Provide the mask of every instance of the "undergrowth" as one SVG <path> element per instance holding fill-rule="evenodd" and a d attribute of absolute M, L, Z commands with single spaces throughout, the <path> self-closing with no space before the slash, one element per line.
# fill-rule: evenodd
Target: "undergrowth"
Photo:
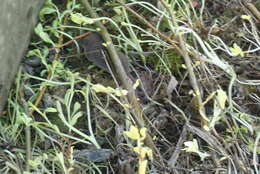
<path fill-rule="evenodd" d="M 259 173 L 259 151 L 260 59 L 259 19 L 247 8 L 247 4 L 238 4 L 240 9 L 230 15 L 218 14 L 222 10 L 227 11 L 234 8 L 225 7 L 222 1 L 189 0 L 131 1 L 95 1 L 91 2 L 92 10 L 100 16 L 92 18 L 89 11 L 85 10 L 86 1 L 69 0 L 65 2 L 47 0 L 39 15 L 39 22 L 36 27 L 26 57 L 24 58 L 8 100 L 5 115 L 0 118 L 0 143 L 1 147 L 0 160 L 0 173 L 19 173 L 23 174 L 36 173 L 63 173 L 67 174 L 86 173 L 173 173 Z M 131 89 L 135 90 L 137 102 L 131 102 L 130 91 L 126 89 L 125 82 L 120 81 L 120 75 L 118 70 L 107 72 L 96 64 L 87 60 L 81 41 L 93 32 L 100 32 L 100 28 L 96 25 L 100 21 L 109 32 L 116 49 L 126 55 L 130 63 Z M 137 107 L 141 108 L 141 119 L 136 118 Z M 103 46 L 108 47 L 109 43 L 103 42 Z"/>

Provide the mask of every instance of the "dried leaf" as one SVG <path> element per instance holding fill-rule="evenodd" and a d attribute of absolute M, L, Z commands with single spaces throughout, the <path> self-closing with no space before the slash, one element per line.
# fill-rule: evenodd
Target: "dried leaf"
<path fill-rule="evenodd" d="M 178 82 L 174 76 L 171 76 L 171 78 L 168 84 L 167 89 L 167 94 L 170 99 L 171 97 L 171 95 L 174 89 L 176 89 L 176 88 L 178 84 Z"/>
<path fill-rule="evenodd" d="M 184 142 L 185 147 L 186 146 L 183 150 L 185 150 L 187 152 L 191 152 L 195 153 L 199 155 L 202 161 L 207 157 L 211 156 L 208 154 L 209 153 L 199 151 L 199 149 L 198 144 L 196 139 L 193 139 L 193 141 L 190 141 Z"/>
<path fill-rule="evenodd" d="M 221 89 L 219 89 L 218 91 L 217 89 L 217 94 L 216 99 L 218 102 L 221 109 L 224 109 L 225 108 L 225 104 L 227 100 L 227 96 L 226 92 Z"/>
<path fill-rule="evenodd" d="M 221 89 L 220 89 L 216 91 L 216 96 L 214 102 L 213 118 L 211 120 L 209 124 L 209 129 L 213 128 L 217 122 L 221 119 L 221 114 L 223 111 L 224 110 L 227 99 L 227 95 L 226 92 Z"/>
<path fill-rule="evenodd" d="M 198 144 L 196 139 L 193 139 L 193 141 L 190 141 L 184 142 L 184 145 L 187 147 L 182 150 L 185 150 L 187 152 L 198 152 L 199 150 Z"/>

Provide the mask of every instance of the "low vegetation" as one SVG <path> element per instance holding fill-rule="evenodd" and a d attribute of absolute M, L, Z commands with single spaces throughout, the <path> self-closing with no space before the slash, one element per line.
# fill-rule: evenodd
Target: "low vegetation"
<path fill-rule="evenodd" d="M 35 28 L 28 51 L 22 62 L 3 114 L 0 118 L 0 173 L 7 174 L 12 173 L 23 174 L 38 173 L 45 174 L 112 173 L 127 174 L 214 173 L 218 174 L 233 173 L 259 173 L 260 135 L 260 39 L 259 35 L 260 21 L 260 3 L 256 1 L 247 2 L 219 0 L 161 0 L 155 1 L 115 0 L 107 1 L 69 0 L 65 1 L 47 0 L 39 14 L 39 21 Z"/>

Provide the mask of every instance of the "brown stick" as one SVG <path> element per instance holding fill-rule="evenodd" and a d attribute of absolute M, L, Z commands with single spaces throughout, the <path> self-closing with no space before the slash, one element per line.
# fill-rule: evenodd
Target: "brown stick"
<path fill-rule="evenodd" d="M 255 8 L 254 4 L 250 3 L 246 3 L 245 5 L 248 10 L 250 10 L 250 11 L 257 19 L 259 23 L 260 21 L 260 13 L 256 7 Z"/>
<path fill-rule="evenodd" d="M 128 77 L 126 72 L 121 62 L 117 52 L 112 42 L 112 40 L 106 28 L 101 22 L 97 21 L 95 24 L 100 30 L 100 32 L 107 46 L 106 47 L 109 53 L 111 60 L 112 63 L 115 68 L 116 72 L 118 76 L 119 80 L 125 89 L 127 89 L 128 93 L 128 100 L 131 105 L 133 109 L 133 115 L 136 122 L 139 127 L 144 127 L 144 121 L 142 112 L 142 108 L 135 94 L 135 90 L 133 88 L 133 84 L 132 80 Z M 98 16 L 89 3 L 88 0 L 82 0 L 82 2 L 88 12 L 92 18 L 98 18 Z M 153 149 L 155 152 L 159 153 L 159 152 L 154 143 L 150 135 L 147 135 L 147 137 L 145 140 L 146 145 Z"/>

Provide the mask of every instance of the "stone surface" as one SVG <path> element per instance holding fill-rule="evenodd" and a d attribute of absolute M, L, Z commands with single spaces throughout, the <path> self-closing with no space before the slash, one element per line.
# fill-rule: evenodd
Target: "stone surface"
<path fill-rule="evenodd" d="M 39 11 L 45 0 L 1 0 L 0 11 L 0 73 L 0 112 L 2 111 L 6 100 L 8 96 L 8 92 L 11 86 L 16 73 L 19 66 L 20 61 L 24 54 L 28 46 L 33 27 L 37 21 L 37 16 Z"/>

